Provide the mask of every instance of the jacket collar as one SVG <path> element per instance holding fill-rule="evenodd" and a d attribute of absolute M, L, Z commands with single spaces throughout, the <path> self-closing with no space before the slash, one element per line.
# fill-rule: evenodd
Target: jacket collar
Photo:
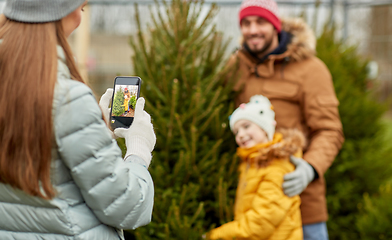
<path fill-rule="evenodd" d="M 237 150 L 237 155 L 244 161 L 245 161 L 257 158 L 263 154 L 260 151 L 260 149 L 271 148 L 271 146 L 275 145 L 280 142 L 281 142 L 283 137 L 282 134 L 278 133 L 276 133 L 273 138 L 273 140 L 266 143 L 260 143 L 250 148 L 238 147 Z"/>
<path fill-rule="evenodd" d="M 67 65 L 66 64 L 66 59 L 64 51 L 62 47 L 58 45 L 57 46 L 57 52 L 58 58 L 57 65 L 58 63 L 57 70 L 57 76 L 58 78 L 62 78 L 71 79 L 71 75 Z"/>
<path fill-rule="evenodd" d="M 249 53 L 253 58 L 257 59 L 257 62 L 260 63 L 264 62 L 265 60 L 269 58 L 270 55 L 279 55 L 284 53 L 287 51 L 287 47 L 288 45 L 291 41 L 292 35 L 289 33 L 284 31 L 280 31 L 282 32 L 279 35 L 279 46 L 271 52 L 265 56 L 261 58 L 260 58 L 254 53 L 250 50 L 248 45 L 244 42 L 243 45 L 243 49 Z"/>
<path fill-rule="evenodd" d="M 295 155 L 301 152 L 305 145 L 305 138 L 302 132 L 296 129 L 278 129 L 274 136 L 273 140 L 267 143 L 258 144 L 253 147 L 249 148 L 237 148 L 237 154 L 243 162 L 247 162 L 251 164 L 255 164 L 260 167 L 268 165 L 271 160 L 278 159 L 288 159 L 291 155 Z"/>

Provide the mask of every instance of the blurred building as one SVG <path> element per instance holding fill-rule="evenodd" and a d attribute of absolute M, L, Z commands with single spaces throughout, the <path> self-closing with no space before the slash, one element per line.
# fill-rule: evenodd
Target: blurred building
<path fill-rule="evenodd" d="M 132 64 L 131 59 L 132 51 L 128 44 L 129 36 L 125 35 L 119 35 L 94 32 L 90 36 L 90 46 L 88 52 L 87 68 L 88 70 L 88 82 L 98 96 L 104 93 L 106 89 L 113 86 L 114 77 L 121 75 L 131 75 L 132 71 Z M 73 35 L 70 40 L 71 45 L 75 50 L 75 36 Z"/>
<path fill-rule="evenodd" d="M 379 69 L 379 75 L 377 79 L 379 80 L 377 88 L 380 93 L 381 100 L 386 100 L 390 95 L 392 91 L 392 25 L 390 24 L 392 21 L 392 5 L 387 6 L 381 6 L 373 7 L 371 12 L 369 38 L 368 44 L 367 53 L 378 65 Z"/>
<path fill-rule="evenodd" d="M 377 82 L 372 86 L 379 88 L 381 100 L 386 99 L 392 91 L 392 27 L 391 23 L 392 0 L 278 0 L 280 17 L 296 17 L 302 15 L 318 34 L 325 24 L 330 24 L 331 17 L 337 26 L 339 37 L 345 37 L 348 45 L 357 45 L 360 53 L 374 61 L 372 65 L 372 77 L 377 78 Z M 153 0 L 90 0 L 89 14 L 87 30 L 79 28 L 71 37 L 70 41 L 77 57 L 84 62 L 84 67 L 90 84 L 99 97 L 107 87 L 112 87 L 114 77 L 118 75 L 128 75 L 133 74 L 131 58 L 132 52 L 129 43 L 129 38 L 137 33 L 137 25 L 135 19 L 136 10 L 133 3 L 139 2 L 138 9 L 142 28 L 145 29 L 152 26 L 151 13 L 155 16 L 157 11 L 162 11 L 163 8 L 152 7 L 151 12 L 147 2 L 152 4 Z M 241 0 L 215 0 L 221 8 L 215 19 L 215 23 L 219 31 L 223 32 L 226 39 L 231 39 L 227 52 L 231 54 L 240 44 L 240 35 L 238 19 L 238 12 Z M 212 0 L 205 0 L 204 11 L 206 15 Z M 4 4 L 4 0 L 0 0 L 0 13 Z M 322 3 L 316 8 L 316 2 Z M 84 44 L 79 43 L 84 40 Z"/>

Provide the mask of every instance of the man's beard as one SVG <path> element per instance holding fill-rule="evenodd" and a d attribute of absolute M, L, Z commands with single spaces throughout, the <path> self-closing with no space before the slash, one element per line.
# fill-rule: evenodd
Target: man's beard
<path fill-rule="evenodd" d="M 245 42 L 247 45 L 250 51 L 255 55 L 263 55 L 267 54 L 266 50 L 267 52 L 271 46 L 273 41 L 273 37 L 271 36 L 269 39 L 265 38 L 265 43 L 260 50 L 254 49 L 252 49 L 250 45 Z"/>

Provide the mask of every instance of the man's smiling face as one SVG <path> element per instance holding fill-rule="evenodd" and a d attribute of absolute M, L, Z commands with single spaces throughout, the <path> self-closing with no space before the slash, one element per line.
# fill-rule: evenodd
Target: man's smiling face
<path fill-rule="evenodd" d="M 248 16 L 243 18 L 241 22 L 241 31 L 245 42 L 249 48 L 252 52 L 258 55 L 264 55 L 270 52 L 277 47 L 273 37 L 277 36 L 277 31 L 271 23 L 265 19 L 258 16 Z"/>

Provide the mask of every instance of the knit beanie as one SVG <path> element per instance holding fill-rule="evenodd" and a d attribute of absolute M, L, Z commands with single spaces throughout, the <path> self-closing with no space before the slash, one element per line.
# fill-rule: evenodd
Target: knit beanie
<path fill-rule="evenodd" d="M 281 30 L 281 22 L 278 16 L 278 8 L 277 3 L 273 0 L 244 0 L 241 5 L 239 16 L 240 24 L 242 20 L 242 19 L 248 16 L 258 16 L 263 18 L 270 22 L 280 34 Z"/>
<path fill-rule="evenodd" d="M 30 23 L 38 23 L 51 22 L 59 20 L 71 13 L 86 1 L 84 0 L 6 0 L 6 4 L 3 12 L 6 17 L 12 20 L 21 22 Z"/>
<path fill-rule="evenodd" d="M 269 140 L 272 141 L 275 131 L 276 124 L 275 117 L 275 113 L 269 99 L 261 95 L 256 95 L 251 97 L 250 102 L 246 104 L 241 104 L 233 113 L 230 117 L 230 127 L 233 132 L 234 124 L 238 121 L 244 119 L 248 120 L 256 124 L 262 128 L 267 134 Z"/>

